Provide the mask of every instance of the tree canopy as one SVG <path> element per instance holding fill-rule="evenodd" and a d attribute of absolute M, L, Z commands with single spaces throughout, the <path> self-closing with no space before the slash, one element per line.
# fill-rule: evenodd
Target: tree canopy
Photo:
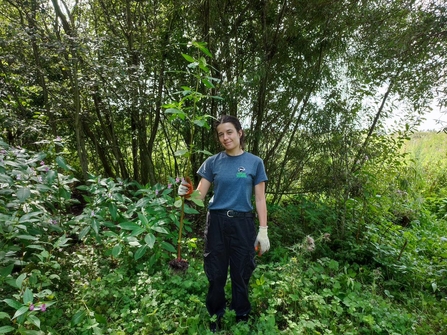
<path fill-rule="evenodd" d="M 269 178 L 268 192 L 277 200 L 283 194 L 301 192 L 337 192 L 346 187 L 346 179 L 366 164 L 391 159 L 397 143 L 383 137 L 387 120 L 402 112 L 403 118 L 395 129 L 402 138 L 416 126 L 434 98 L 445 107 L 446 31 L 447 8 L 440 0 L 358 1 L 295 0 L 273 1 L 130 1 L 87 0 L 82 2 L 1 0 L 0 116 L 3 137 L 12 145 L 33 148 L 39 140 L 60 137 L 65 141 L 68 158 L 84 181 L 90 172 L 153 184 L 170 176 L 193 174 L 207 154 L 219 151 L 211 126 L 213 118 L 225 113 L 238 116 L 243 121 L 248 140 L 248 150 L 264 159 Z"/>

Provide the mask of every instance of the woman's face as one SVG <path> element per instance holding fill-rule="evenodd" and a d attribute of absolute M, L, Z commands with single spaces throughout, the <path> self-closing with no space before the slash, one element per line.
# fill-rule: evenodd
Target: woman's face
<path fill-rule="evenodd" d="M 229 123 L 222 123 L 217 126 L 217 131 L 218 137 L 220 142 L 227 152 L 237 152 L 240 148 L 240 138 L 242 135 L 242 129 L 238 132 L 235 127 L 232 123 L 228 122 Z"/>

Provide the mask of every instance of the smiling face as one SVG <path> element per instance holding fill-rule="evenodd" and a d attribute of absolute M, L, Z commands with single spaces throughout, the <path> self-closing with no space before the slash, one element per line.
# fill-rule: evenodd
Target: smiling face
<path fill-rule="evenodd" d="M 222 145 L 227 153 L 227 154 L 232 155 L 236 155 L 240 154 L 242 150 L 240 143 L 240 139 L 242 135 L 242 129 L 238 132 L 233 124 L 229 122 L 225 123 L 217 125 L 217 132 L 219 140 Z"/>

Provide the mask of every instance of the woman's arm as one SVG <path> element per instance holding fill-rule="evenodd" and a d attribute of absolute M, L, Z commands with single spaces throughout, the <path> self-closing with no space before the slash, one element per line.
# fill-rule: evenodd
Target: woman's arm
<path fill-rule="evenodd" d="M 255 199 L 256 209 L 259 221 L 261 227 L 263 227 L 267 226 L 267 211 L 265 193 L 265 182 L 262 182 L 256 185 L 255 186 Z"/>
<path fill-rule="evenodd" d="M 199 192 L 201 196 L 200 197 L 201 200 L 204 200 L 207 193 L 209 189 L 211 184 L 207 179 L 203 178 L 201 178 L 197 187 L 197 189 Z"/>

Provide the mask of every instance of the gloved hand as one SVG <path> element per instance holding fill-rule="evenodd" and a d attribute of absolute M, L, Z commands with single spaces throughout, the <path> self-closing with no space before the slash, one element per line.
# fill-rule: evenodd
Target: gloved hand
<path fill-rule="evenodd" d="M 257 237 L 255 241 L 255 250 L 258 251 L 259 255 L 263 255 L 262 254 L 270 249 L 270 244 L 267 232 L 268 227 L 266 226 L 261 226 L 260 225 L 259 230 Z"/>
<path fill-rule="evenodd" d="M 193 185 L 189 177 L 184 177 L 186 178 L 183 178 L 181 183 L 179 186 L 178 191 L 178 195 L 187 198 L 191 197 L 190 196 L 193 192 Z"/>

